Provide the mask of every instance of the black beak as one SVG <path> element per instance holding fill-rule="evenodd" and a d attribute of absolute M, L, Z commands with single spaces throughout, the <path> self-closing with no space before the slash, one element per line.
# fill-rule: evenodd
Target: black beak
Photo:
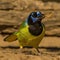
<path fill-rule="evenodd" d="M 44 16 L 46 15 L 42 14 L 42 19 L 46 17 Z"/>
<path fill-rule="evenodd" d="M 45 15 L 43 13 L 42 16 L 37 17 L 40 18 L 38 20 L 40 21 L 45 18 Z"/>
<path fill-rule="evenodd" d="M 44 13 L 43 15 L 42 13 L 41 19 L 44 19 L 45 17 Z"/>

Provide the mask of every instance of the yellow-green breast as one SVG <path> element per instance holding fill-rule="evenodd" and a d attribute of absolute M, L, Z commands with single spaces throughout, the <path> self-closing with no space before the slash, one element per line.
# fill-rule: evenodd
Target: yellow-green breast
<path fill-rule="evenodd" d="M 19 30 L 17 34 L 18 39 L 21 46 L 31 46 L 36 48 L 37 47 L 44 36 L 45 34 L 45 28 L 43 24 L 42 23 L 43 29 L 43 30 L 41 34 L 37 36 L 32 35 L 29 31 L 28 27 L 29 27 L 27 23 L 23 22 L 22 25 L 21 25 Z"/>

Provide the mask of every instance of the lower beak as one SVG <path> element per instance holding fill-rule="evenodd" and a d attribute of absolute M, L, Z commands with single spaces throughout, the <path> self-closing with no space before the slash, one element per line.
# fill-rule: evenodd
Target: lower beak
<path fill-rule="evenodd" d="M 42 19 L 46 17 L 44 16 L 46 15 L 42 14 Z"/>
<path fill-rule="evenodd" d="M 39 17 L 39 20 L 41 20 L 45 18 L 45 15 L 43 13 L 41 17 Z"/>

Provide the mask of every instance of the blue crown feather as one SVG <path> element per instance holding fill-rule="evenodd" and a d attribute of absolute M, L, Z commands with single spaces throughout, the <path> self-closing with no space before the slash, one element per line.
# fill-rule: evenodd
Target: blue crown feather
<path fill-rule="evenodd" d="M 31 16 L 33 22 L 36 22 L 38 19 L 39 18 L 35 18 Z"/>

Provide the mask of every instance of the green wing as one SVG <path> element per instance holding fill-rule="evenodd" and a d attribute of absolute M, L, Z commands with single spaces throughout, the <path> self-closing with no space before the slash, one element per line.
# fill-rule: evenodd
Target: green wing
<path fill-rule="evenodd" d="M 23 21 L 22 24 L 21 24 L 19 29 L 21 29 L 27 26 L 27 22 L 25 21 Z"/>
<path fill-rule="evenodd" d="M 20 30 L 26 27 L 27 26 L 27 22 L 26 21 L 22 22 L 22 24 L 20 26 L 19 31 L 18 31 L 6 37 L 4 40 L 5 41 L 11 42 L 16 40 L 17 39 L 17 35 L 19 35 L 21 33 Z"/>

